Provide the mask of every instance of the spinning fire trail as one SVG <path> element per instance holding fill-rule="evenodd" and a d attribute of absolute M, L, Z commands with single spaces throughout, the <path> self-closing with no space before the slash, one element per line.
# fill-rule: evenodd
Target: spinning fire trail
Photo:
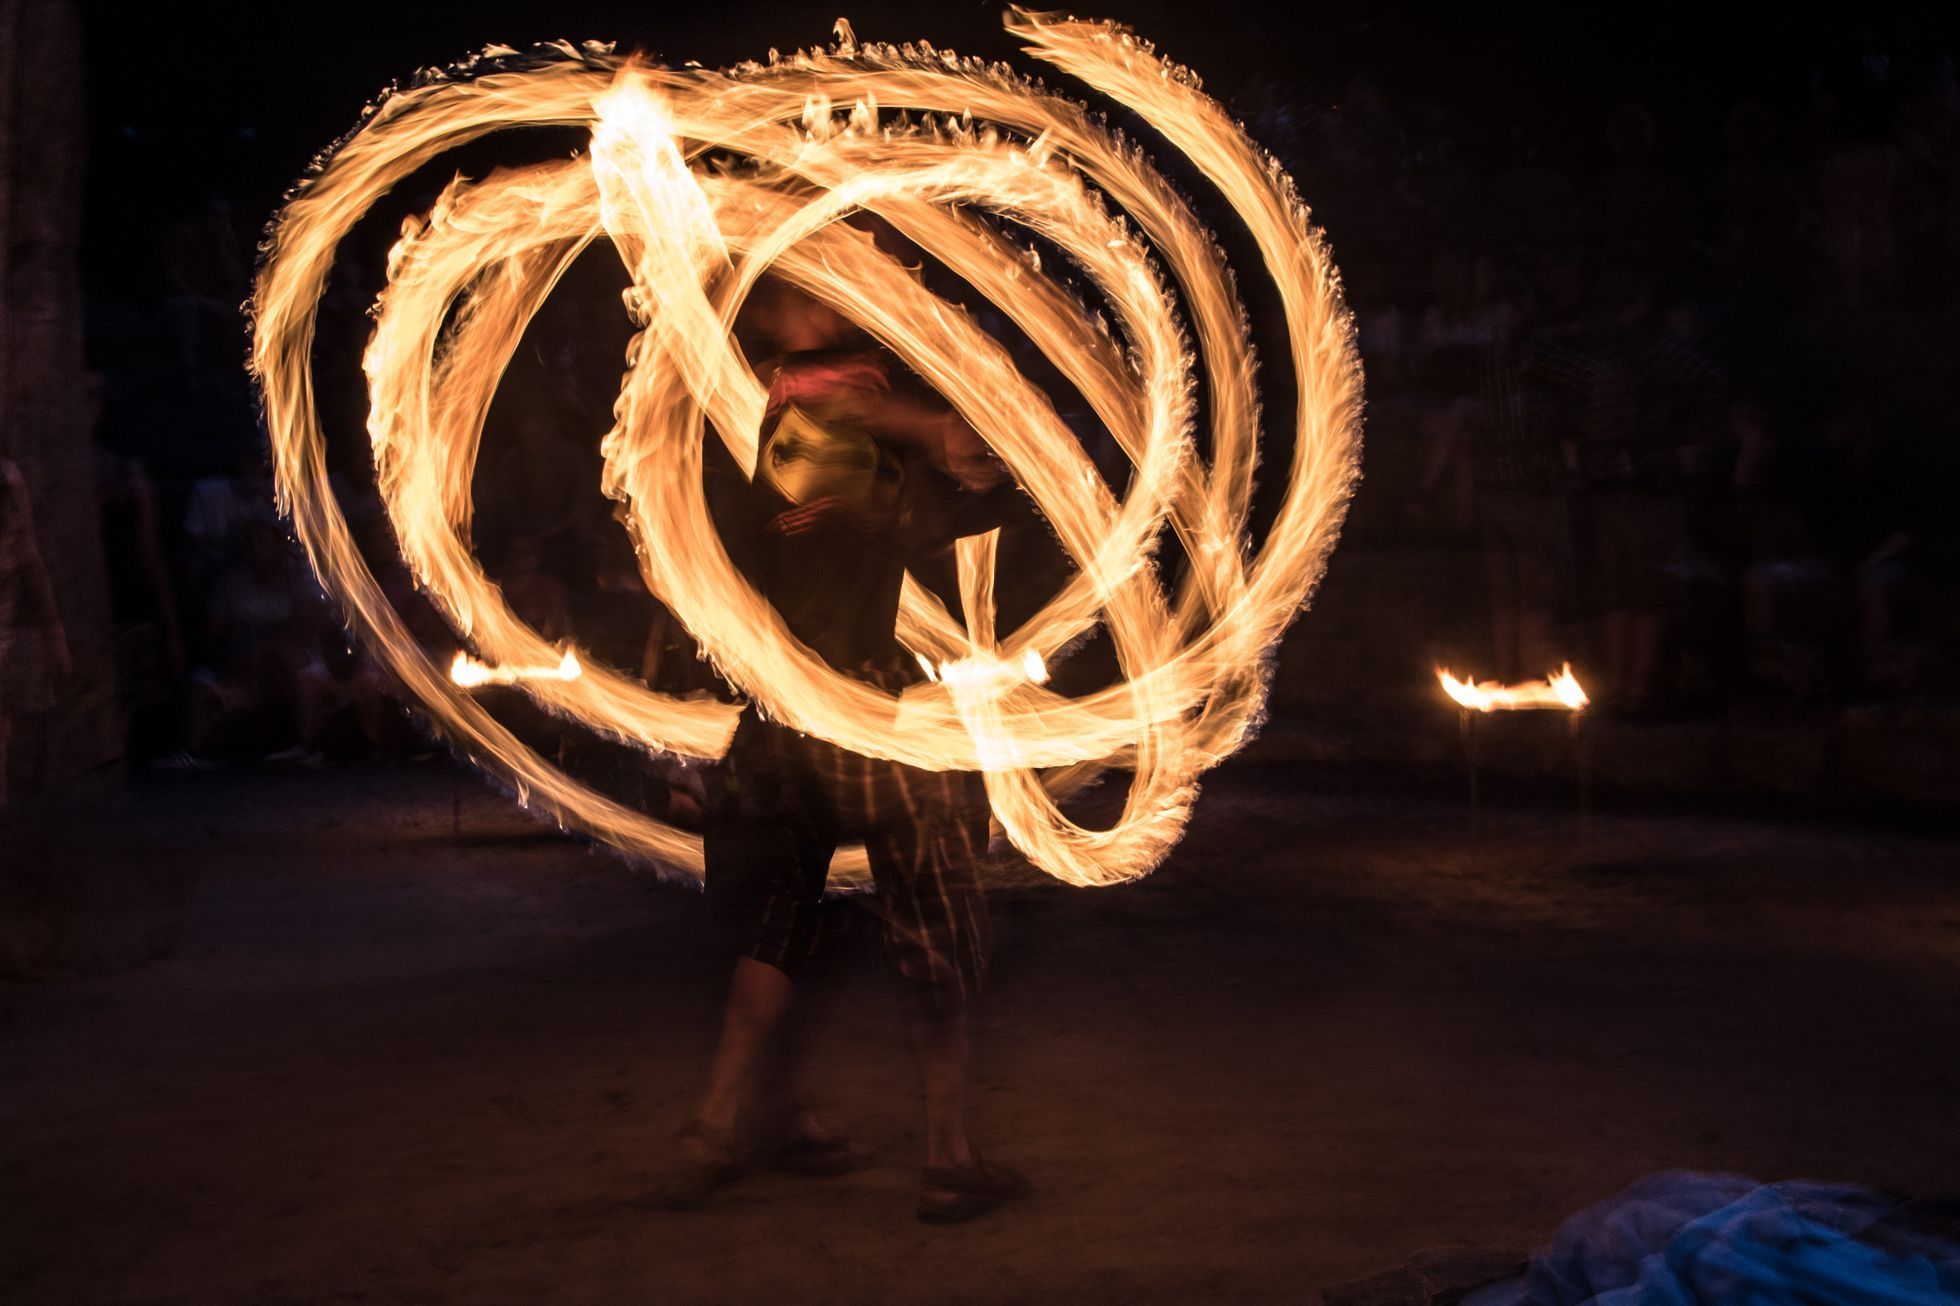
<path fill-rule="evenodd" d="M 1298 389 L 1293 454 L 1278 515 L 1260 551 L 1246 545 L 1260 411 L 1244 314 L 1216 243 L 1157 169 L 1079 105 L 1011 72 L 922 46 L 859 45 L 841 22 L 835 47 L 720 71 L 648 67 L 598 46 L 488 51 L 468 67 L 387 96 L 278 216 L 256 290 L 254 361 L 272 437 L 279 494 L 318 573 L 368 646 L 457 748 L 560 823 L 675 871 L 699 873 L 701 841 L 586 788 L 526 747 L 417 646 L 358 554 L 329 486 L 310 363 L 317 311 L 338 244 L 387 190 L 442 153 L 503 129 L 546 124 L 590 129 L 585 156 L 455 182 L 395 246 L 365 359 L 377 480 L 402 553 L 419 582 L 488 667 L 578 670 L 507 677 L 546 708 L 642 748 L 711 760 L 726 750 L 739 707 L 662 695 L 586 657 L 572 661 L 517 618 L 467 548 L 471 476 L 492 395 L 527 325 L 575 257 L 603 235 L 629 268 L 635 335 L 604 452 L 606 491 L 624 504 L 646 582 L 741 693 L 768 715 L 853 750 L 926 768 L 983 770 L 998 828 L 1038 866 L 1076 885 L 1108 884 L 1148 873 L 1181 837 L 1201 773 L 1240 746 L 1264 706 L 1271 650 L 1323 571 L 1356 473 L 1362 382 L 1336 272 L 1289 180 L 1187 73 L 1117 26 L 1013 11 L 1006 23 L 1031 54 L 1131 110 L 1176 147 L 1240 215 L 1279 292 Z M 908 576 L 897 633 L 933 674 L 897 696 L 838 673 L 801 644 L 733 566 L 710 521 L 701 478 L 709 431 L 752 470 L 766 397 L 730 329 L 761 275 L 777 275 L 851 318 L 930 383 L 989 444 L 1044 515 L 1077 569 L 1040 611 L 1015 631 L 993 625 L 993 537 L 963 541 L 959 558 L 965 625 Z M 1113 496 L 1043 392 L 1016 371 L 1005 349 L 841 218 L 874 213 L 994 302 L 1086 398 L 1134 467 L 1125 495 Z M 1049 660 L 1099 621 L 1109 630 L 1123 679 L 1078 699 L 1045 688 Z M 1003 233 L 1018 224 L 1067 254 L 1117 318 L 1112 332 Z M 1134 774 L 1121 818 L 1101 831 L 1071 822 L 1057 801 L 1112 766 Z M 1176 594 L 1166 594 L 1151 558 L 1157 533 L 1169 528 L 1190 560 Z M 1205 385 L 1209 462 L 1195 449 L 1194 373 Z M 862 853 L 835 868 L 843 881 L 863 878 Z"/>

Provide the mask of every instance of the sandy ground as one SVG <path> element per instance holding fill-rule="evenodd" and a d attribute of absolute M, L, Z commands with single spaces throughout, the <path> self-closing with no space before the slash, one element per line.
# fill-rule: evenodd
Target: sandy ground
<path fill-rule="evenodd" d="M 686 1215 L 632 1209 L 704 1066 L 722 981 L 699 898 L 534 828 L 497 796 L 437 768 L 174 778 L 99 811 L 73 950 L 100 974 L 0 986 L 0 1294 L 8 1303 L 655 1303 L 695 1301 L 1304 1301 L 1437 1248 L 1528 1249 L 1570 1213 L 1647 1172 L 1676 1167 L 1851 1180 L 1927 1195 L 1960 1189 L 1953 1106 L 1960 1076 L 1960 842 L 1824 826 L 1602 814 L 1584 831 L 1562 811 L 1493 813 L 1474 831 L 1460 806 L 1376 795 L 1323 796 L 1298 772 L 1240 767 L 1212 779 L 1184 847 L 1148 882 L 1101 893 L 1019 884 L 997 894 L 1001 946 L 976 1087 L 982 1141 L 1036 1179 L 1032 1200 L 954 1230 L 915 1223 L 917 1098 L 885 984 L 866 974 L 848 992 L 819 1068 L 822 1102 L 878 1160 L 844 1179 L 754 1178 Z"/>

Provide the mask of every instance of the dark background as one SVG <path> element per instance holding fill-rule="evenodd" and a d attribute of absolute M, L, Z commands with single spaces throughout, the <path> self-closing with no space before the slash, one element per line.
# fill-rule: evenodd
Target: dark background
<path fill-rule="evenodd" d="M 1307 11 L 1234 4 L 1130 7 L 1120 16 L 1200 75 L 1292 171 L 1342 266 L 1368 366 L 1367 472 L 1322 602 L 1281 678 L 1281 700 L 1311 703 L 1317 724 L 1433 705 L 1436 660 L 1478 675 L 1531 676 L 1545 669 L 1492 642 L 1505 606 L 1543 609 L 1550 649 L 1570 659 L 1625 719 L 1740 729 L 1795 713 L 1821 737 L 1843 729 L 1842 710 L 1878 703 L 1935 744 L 1950 737 L 1960 614 L 1947 486 L 1957 474 L 1955 357 L 1960 344 L 1960 111 L 1951 13 L 1871 5 L 1798 21 L 1788 13 L 1672 8 L 1373 6 Z M 91 365 L 106 381 L 102 443 L 142 459 L 154 481 L 167 552 L 197 479 L 232 472 L 262 447 L 242 361 L 251 249 L 287 187 L 385 85 L 495 42 L 601 38 L 672 61 L 727 62 L 830 39 L 831 10 L 786 6 L 489 5 L 217 6 L 192 12 L 91 10 L 87 18 L 89 167 L 83 254 Z M 1670 520 L 1616 538 L 1611 486 L 1586 471 L 1585 393 L 1530 433 L 1506 430 L 1492 386 L 1554 317 L 1548 284 L 1570 281 L 1569 328 L 1599 357 L 1636 349 L 1610 320 L 1630 298 L 1645 305 L 1642 328 L 1708 371 L 1675 432 L 1695 464 L 1642 489 Z M 1544 491 L 1569 518 L 1569 541 L 1541 595 L 1508 596 L 1492 540 L 1493 465 L 1520 438 L 1564 466 Z M 860 39 L 913 39 L 1019 62 L 991 4 L 854 6 Z M 344 305 L 339 385 L 325 396 L 344 470 L 358 478 L 362 443 L 352 363 L 393 211 L 370 222 Z M 1268 373 L 1268 468 L 1282 463 L 1289 404 L 1274 313 L 1229 218 L 1171 161 L 1234 252 Z M 543 551 L 575 614 L 600 602 L 593 561 L 618 545 L 587 539 Z M 1656 672 L 1623 675 L 1614 618 L 1630 585 L 1642 615 L 1662 624 Z M 597 328 L 579 375 L 556 380 L 604 416 L 624 319 Z M 1487 312 L 1510 323 L 1504 344 L 1479 360 L 1425 343 L 1431 319 L 1475 328 Z M 1773 788 L 1835 792 L 1844 777 L 1806 752 Z M 175 564 L 189 664 L 196 665 L 200 583 Z M 499 162 L 494 149 L 428 172 L 402 212 L 450 174 Z M 580 305 L 609 301 L 616 275 L 593 258 Z M 1706 732 L 1667 740 L 1662 755 L 1701 758 L 1711 747 Z M 490 456 L 478 482 L 493 527 L 501 487 Z M 584 496 L 587 537 L 608 532 L 596 492 Z M 171 725 L 158 722 L 135 752 L 169 752 Z M 1613 554 L 1654 557 L 1631 579 Z M 1475 305 L 1447 302 L 1475 279 Z"/>

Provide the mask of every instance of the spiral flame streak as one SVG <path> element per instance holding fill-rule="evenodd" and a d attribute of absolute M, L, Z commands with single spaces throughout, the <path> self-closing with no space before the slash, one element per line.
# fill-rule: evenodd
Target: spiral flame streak
<path fill-rule="evenodd" d="M 1272 648 L 1323 572 L 1357 471 L 1361 377 L 1334 267 L 1287 177 L 1184 72 L 1114 25 L 1012 11 L 1006 22 L 1030 53 L 1140 114 L 1218 188 L 1247 226 L 1280 295 L 1298 390 L 1292 461 L 1278 518 L 1256 556 L 1245 545 L 1259 412 L 1246 319 L 1215 241 L 1160 173 L 1080 106 L 1010 72 L 924 47 L 859 46 L 841 23 L 836 47 L 721 71 L 645 67 L 597 47 L 555 47 L 519 62 L 496 50 L 478 67 L 389 96 L 278 216 L 257 286 L 255 353 L 282 502 L 324 583 L 369 645 L 457 747 L 560 823 L 679 873 L 699 873 L 701 842 L 577 784 L 521 744 L 422 654 L 359 557 L 328 487 L 309 361 L 319 303 L 337 244 L 385 191 L 442 152 L 511 126 L 587 126 L 590 157 L 457 181 L 395 247 L 366 358 L 377 479 L 405 560 L 460 633 L 495 666 L 551 666 L 561 653 L 517 619 L 467 549 L 470 478 L 491 397 L 525 327 L 572 261 L 603 234 L 631 269 L 635 336 L 605 453 L 605 489 L 624 503 L 647 583 L 740 691 L 771 717 L 854 750 L 926 768 L 982 770 L 998 826 L 1035 864 L 1076 885 L 1108 884 L 1148 873 L 1182 834 L 1201 772 L 1241 745 L 1263 707 Z M 700 474 L 708 430 L 753 468 L 766 395 L 730 334 L 746 295 L 767 270 L 850 316 L 933 385 L 992 447 L 1043 513 L 1078 570 L 1038 614 L 1004 635 L 993 624 L 993 535 L 960 542 L 964 626 L 908 576 L 897 634 L 936 674 L 897 697 L 837 672 L 801 645 L 734 567 L 710 522 Z M 1113 496 L 1041 391 L 1019 374 L 1005 350 L 841 219 L 859 209 L 877 214 L 997 304 L 1086 398 L 1135 467 L 1126 495 Z M 580 676 L 518 681 L 543 706 L 642 747 L 710 759 L 725 751 L 739 708 L 661 695 L 588 659 Z M 1047 661 L 1100 620 L 1108 628 L 1124 679 L 1078 700 L 1045 689 Z M 1068 253 L 1118 318 L 1119 340 L 977 211 L 1027 228 Z M 1056 802 L 1113 764 L 1135 775 L 1120 819 L 1106 831 L 1080 828 Z M 1177 594 L 1167 597 L 1149 558 L 1167 525 L 1191 561 Z M 1202 361 L 1211 461 L 1194 452 L 1194 372 Z M 707 167 L 708 151 L 749 160 L 743 171 Z M 843 880 L 863 879 L 862 852 L 834 868 Z M 1187 337 L 1156 259 L 1181 290 Z"/>

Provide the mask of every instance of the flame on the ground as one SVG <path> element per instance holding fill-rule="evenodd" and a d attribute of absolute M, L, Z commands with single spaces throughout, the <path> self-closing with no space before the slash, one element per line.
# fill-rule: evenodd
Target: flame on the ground
<path fill-rule="evenodd" d="M 455 182 L 394 247 L 365 360 L 377 481 L 402 553 L 423 588 L 490 668 L 545 668 L 559 653 L 517 617 L 470 551 L 471 479 L 486 415 L 525 330 L 564 273 L 593 241 L 608 239 L 630 272 L 634 337 L 610 432 L 596 433 L 607 492 L 622 502 L 647 583 L 739 691 L 773 718 L 852 750 L 925 768 L 983 770 L 998 825 L 1033 862 L 1076 884 L 1107 884 L 1148 873 L 1180 838 L 1202 772 L 1239 747 L 1262 716 L 1272 649 L 1323 573 L 1357 469 L 1361 375 L 1337 273 L 1290 180 L 1189 74 L 1116 25 L 1011 10 L 1005 22 L 1029 53 L 1126 108 L 1161 134 L 1237 214 L 1275 285 L 1297 390 L 1283 501 L 1258 553 L 1246 544 L 1261 412 L 1244 309 L 1217 243 L 1174 184 L 1084 107 L 1004 69 L 925 47 L 860 44 L 842 28 L 836 46 L 723 70 L 645 67 L 594 45 L 487 54 L 476 66 L 396 91 L 347 138 L 279 216 L 255 291 L 255 353 L 281 499 L 317 571 L 367 645 L 461 751 L 562 823 L 655 863 L 699 874 L 701 840 L 583 786 L 529 749 L 424 654 L 362 560 L 328 484 L 324 434 L 312 401 L 314 323 L 339 244 L 385 194 L 436 157 L 500 130 L 560 125 L 591 132 L 580 156 Z M 932 675 L 898 697 L 828 667 L 798 641 L 727 557 L 702 494 L 704 440 L 721 438 L 740 467 L 753 468 L 766 395 L 731 332 L 746 297 L 767 271 L 854 319 L 943 395 L 1030 494 L 1074 565 L 1059 593 L 1015 630 L 994 629 L 992 541 L 959 552 L 965 622 L 908 576 L 896 632 Z M 725 751 L 741 705 L 664 695 L 597 663 L 573 678 L 518 676 L 516 685 L 556 713 L 645 748 L 713 759 Z M 1049 401 L 987 332 L 842 217 L 871 211 L 997 306 L 1082 395 L 1133 466 L 1119 499 Z M 1123 679 L 1076 699 L 1045 686 L 1048 661 L 1101 625 Z M 1108 830 L 1078 827 L 1057 802 L 1113 764 L 1134 775 L 1122 814 Z M 1107 307 L 1107 323 L 1008 235 L 1015 223 L 1063 252 Z M 1151 547 L 1168 527 L 1189 563 L 1166 594 Z M 1194 437 L 1200 382 L 1207 432 Z M 861 853 L 840 878 L 863 879 Z"/>
<path fill-rule="evenodd" d="M 1456 678 L 1448 670 L 1438 667 L 1436 673 L 1440 684 L 1450 698 L 1463 708 L 1483 712 L 1502 710 L 1555 710 L 1580 711 L 1591 701 L 1567 663 L 1558 671 L 1541 680 L 1511 684 L 1489 681 L 1474 683 Z"/>
<path fill-rule="evenodd" d="M 528 681 L 554 680 L 563 682 L 578 680 L 584 671 L 573 650 L 567 650 L 557 663 L 549 665 L 523 666 L 491 666 L 459 650 L 450 667 L 450 679 L 457 685 L 466 689 L 487 685 L 512 685 Z"/>

